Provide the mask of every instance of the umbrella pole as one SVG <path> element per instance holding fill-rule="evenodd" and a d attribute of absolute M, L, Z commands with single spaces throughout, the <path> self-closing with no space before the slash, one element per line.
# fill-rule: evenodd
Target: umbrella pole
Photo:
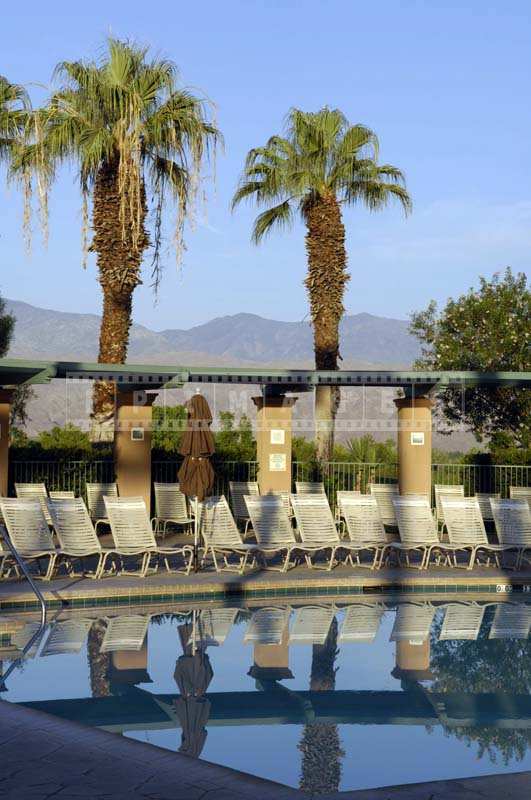
<path fill-rule="evenodd" d="M 194 531 L 194 572 L 197 573 L 198 571 L 198 558 L 199 536 L 199 520 L 198 516 L 199 512 L 199 505 L 198 500 L 196 495 L 195 500 Z"/>

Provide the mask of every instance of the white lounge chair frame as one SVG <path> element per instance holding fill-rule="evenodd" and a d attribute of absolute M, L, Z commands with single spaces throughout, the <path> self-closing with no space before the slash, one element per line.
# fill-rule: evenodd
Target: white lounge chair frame
<path fill-rule="evenodd" d="M 187 499 L 183 492 L 181 492 L 179 483 L 162 483 L 154 482 L 155 508 L 155 515 L 151 521 L 156 533 L 161 532 L 163 537 L 166 535 L 168 525 L 173 524 L 183 528 L 186 533 L 192 533 L 193 518 L 189 512 Z"/>
<path fill-rule="evenodd" d="M 40 657 L 46 657 L 56 655 L 74 654 L 79 652 L 83 646 L 93 622 L 91 619 L 70 619 L 56 622 L 51 625 L 47 636 L 40 653 Z"/>
<path fill-rule="evenodd" d="M 412 644 L 420 645 L 429 638 L 431 627 L 436 609 L 429 603 L 422 604 L 410 603 L 399 604 L 396 610 L 396 614 L 392 632 L 391 630 L 390 641 L 408 641 Z"/>
<path fill-rule="evenodd" d="M 291 501 L 301 539 L 307 550 L 312 549 L 314 558 L 318 552 L 330 550 L 330 557 L 327 564 L 323 567 L 316 565 L 312 559 L 312 555 L 308 552 L 305 553 L 305 559 L 308 567 L 330 571 L 336 563 L 335 559 L 337 551 L 347 551 L 348 557 L 353 552 L 359 552 L 359 546 L 347 540 L 341 540 L 326 494 L 313 494 L 291 495 Z"/>
<path fill-rule="evenodd" d="M 296 494 L 325 494 L 325 488 L 323 482 L 310 481 L 295 481 Z"/>
<path fill-rule="evenodd" d="M 491 507 L 497 533 L 500 543 L 509 547 L 513 546 L 518 548 L 517 568 L 521 567 L 523 561 L 526 557 L 526 552 L 531 550 L 531 511 L 525 498 L 507 500 L 491 499 Z"/>
<path fill-rule="evenodd" d="M 399 491 L 398 483 L 387 483 L 383 484 L 375 483 L 369 483 L 369 493 L 374 496 L 377 502 L 383 524 L 394 527 L 398 526 L 394 507 L 392 502 L 392 498 L 398 495 Z"/>
<path fill-rule="evenodd" d="M 199 612 L 197 624 L 190 635 L 188 642 L 194 648 L 199 645 L 203 649 L 209 646 L 220 646 L 224 644 L 226 638 L 234 624 L 238 613 L 238 609 L 232 608 L 214 608 L 212 609 L 203 609 Z"/>
<path fill-rule="evenodd" d="M 184 572 L 188 575 L 193 565 L 194 550 L 191 545 L 167 547 L 159 546 L 155 539 L 144 499 L 140 497 L 132 498 L 105 497 L 104 501 L 116 552 L 121 556 L 142 555 L 141 565 L 138 573 L 123 569 L 126 573 L 144 577 L 150 572 L 158 570 L 158 557 L 161 556 L 168 572 Z M 183 569 L 171 569 L 169 560 L 171 556 L 181 556 L 185 565 Z M 150 569 L 151 560 L 154 555 L 157 559 L 155 570 Z"/>
<path fill-rule="evenodd" d="M 305 606 L 296 609 L 291 626 L 288 640 L 290 645 L 299 644 L 308 644 L 323 645 L 328 635 L 335 613 L 335 608 L 331 607 L 315 606 Z"/>
<path fill-rule="evenodd" d="M 360 553 L 364 551 L 373 552 L 373 559 L 370 568 L 374 569 L 381 566 L 384 556 L 390 547 L 376 498 L 372 495 L 350 494 L 341 499 L 341 509 L 349 539 L 353 545 L 357 545 L 356 562 L 358 566 L 364 566 L 360 559 Z M 352 553 L 349 557 L 352 563 Z"/>
<path fill-rule="evenodd" d="M 314 554 L 320 550 L 321 546 L 313 547 L 309 544 L 297 542 L 290 518 L 287 513 L 284 498 L 277 495 L 270 494 L 263 496 L 245 496 L 246 505 L 258 543 L 258 552 L 261 558 L 264 568 L 275 571 L 286 572 L 297 563 L 297 554 Z M 285 552 L 285 556 L 280 566 L 276 566 L 267 561 L 267 557 L 272 557 Z"/>
<path fill-rule="evenodd" d="M 485 611 L 485 606 L 481 606 L 476 603 L 451 603 L 446 606 L 443 622 L 439 636 L 439 640 L 476 640 L 479 634 Z"/>
<path fill-rule="evenodd" d="M 237 523 L 244 523 L 244 538 L 250 524 L 250 520 L 245 500 L 245 496 L 258 496 L 260 493 L 258 482 L 254 481 L 229 481 L 230 503 L 233 515 Z"/>
<path fill-rule="evenodd" d="M 385 606 L 378 604 L 360 604 L 349 605 L 345 610 L 345 615 L 339 633 L 338 641 L 341 643 L 369 643 L 374 641 L 379 629 L 382 617 L 385 611 Z"/>
<path fill-rule="evenodd" d="M 351 497 L 356 497 L 361 495 L 361 490 L 338 490 L 336 493 L 336 498 L 335 517 L 337 522 L 341 521 L 342 515 L 342 508 L 341 504 L 343 499 L 347 499 Z"/>
<path fill-rule="evenodd" d="M 493 499 L 497 500 L 501 497 L 500 493 L 476 493 L 474 495 L 478 502 L 483 519 L 485 522 L 489 521 L 493 521 L 492 507 L 491 506 L 490 500 Z"/>
<path fill-rule="evenodd" d="M 69 554 L 69 558 L 83 559 L 92 556 L 96 556 L 98 560 L 94 572 L 84 572 L 85 576 L 98 579 L 104 575 L 107 560 L 109 556 L 117 552 L 111 548 L 103 549 L 96 533 L 84 502 L 80 497 L 70 499 L 50 499 L 48 503 L 50 515 L 62 551 Z M 75 574 L 72 568 L 71 574 Z"/>
<path fill-rule="evenodd" d="M 40 567 L 41 559 L 47 559 L 48 563 L 45 574 L 40 576 L 45 580 L 50 580 L 54 570 L 57 558 L 62 554 L 54 545 L 53 537 L 38 497 L 33 499 L 13 498 L 0 498 L 0 507 L 8 534 L 14 547 L 25 560 L 36 561 Z"/>
<path fill-rule="evenodd" d="M 515 604 L 507 602 L 497 605 L 489 633 L 489 639 L 527 639 L 531 631 L 531 606 L 522 604 Z"/>
<path fill-rule="evenodd" d="M 444 515 L 441 503 L 441 495 L 464 497 L 464 485 L 454 484 L 435 484 L 434 487 L 436 520 L 439 527 L 444 531 L 445 524 Z"/>
<path fill-rule="evenodd" d="M 151 617 L 148 615 L 124 615 L 107 619 L 107 625 L 100 648 L 101 653 L 120 651 L 137 651 L 141 650 L 145 640 Z"/>
<path fill-rule="evenodd" d="M 48 495 L 47 489 L 45 483 L 15 483 L 15 491 L 17 499 L 37 499 L 39 502 L 48 525 L 52 526 L 52 521 L 50 517 L 47 505 Z"/>
<path fill-rule="evenodd" d="M 518 500 L 525 499 L 531 507 L 531 487 L 525 487 L 517 486 L 519 487 L 510 486 L 509 489 L 509 498 L 514 500 Z"/>
<path fill-rule="evenodd" d="M 481 552 L 492 553 L 498 568 L 500 564 L 498 554 L 511 550 L 516 550 L 516 566 L 518 565 L 520 550 L 518 546 L 513 544 L 495 544 L 489 543 L 478 502 L 475 497 L 451 497 L 447 495 L 441 495 L 440 500 L 450 543 L 456 548 L 460 546 L 471 549 L 471 555 L 468 569 L 472 569 L 478 556 Z M 490 558 L 486 563 L 490 563 Z"/>
<path fill-rule="evenodd" d="M 454 554 L 454 565 L 458 566 L 454 552 L 467 549 L 474 550 L 471 545 L 454 546 L 453 544 L 440 542 L 435 521 L 432 514 L 428 498 L 423 496 L 396 496 L 392 500 L 395 510 L 401 542 L 391 542 L 391 548 L 400 556 L 401 552 L 405 552 L 407 565 L 411 566 L 410 553 L 417 551 L 422 555 L 418 568 L 423 569 L 429 566 L 432 555 L 436 554 L 440 559 L 441 552 Z"/>
<path fill-rule="evenodd" d="M 62 491 L 54 490 L 49 491 L 49 499 L 52 500 L 75 499 L 75 495 L 74 491 L 70 490 L 60 490 Z"/>
<path fill-rule="evenodd" d="M 288 624 L 290 613 L 290 607 L 277 608 L 275 607 L 268 607 L 259 609 L 253 613 L 244 636 L 244 642 L 265 645 L 277 645 L 281 644 Z"/>
<path fill-rule="evenodd" d="M 254 566 L 258 549 L 257 545 L 244 543 L 227 501 L 224 495 L 208 497 L 201 505 L 201 532 L 203 537 L 204 547 L 203 561 L 210 556 L 218 573 L 223 569 L 243 574 L 247 566 Z M 233 564 L 229 561 L 230 555 L 236 555 L 237 563 Z M 218 555 L 222 558 L 223 566 L 220 565 Z"/>
<path fill-rule="evenodd" d="M 104 497 L 118 497 L 118 488 L 116 482 L 108 483 L 86 483 L 86 487 L 87 507 L 91 518 L 94 524 L 97 533 L 99 525 L 109 525 L 104 499 Z"/>

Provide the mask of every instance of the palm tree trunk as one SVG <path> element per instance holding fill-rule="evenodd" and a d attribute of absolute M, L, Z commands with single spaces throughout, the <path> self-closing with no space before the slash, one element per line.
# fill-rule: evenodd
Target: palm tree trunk
<path fill-rule="evenodd" d="M 145 227 L 147 208 L 144 185 L 141 189 L 140 234 L 135 242 L 131 235 L 131 226 L 128 221 L 122 222 L 120 214 L 120 189 L 118 177 L 118 163 L 115 161 L 101 166 L 95 182 L 93 201 L 93 224 L 94 234 L 91 249 L 96 252 L 100 283 L 103 294 L 103 308 L 99 344 L 98 363 L 125 363 L 129 339 L 129 333 L 132 322 L 132 301 L 134 289 L 141 283 L 140 273 L 143 254 L 150 242 Z M 93 403 L 93 431 L 95 438 L 112 423 L 114 412 L 114 387 L 112 383 L 98 382 L 94 386 Z M 133 208 L 130 213 L 136 213 Z"/>
<path fill-rule="evenodd" d="M 346 284 L 349 279 L 347 271 L 347 258 L 345 246 L 345 231 L 338 202 L 334 195 L 326 195 L 308 205 L 305 211 L 307 227 L 306 244 L 308 259 L 308 273 L 305 283 L 309 295 L 314 337 L 315 365 L 318 370 L 337 370 L 340 358 L 339 345 L 339 325 L 344 311 L 343 300 Z M 322 463 L 332 459 L 334 440 L 334 422 L 339 402 L 339 389 L 318 385 L 315 397 L 315 413 L 317 458 Z"/>
<path fill-rule="evenodd" d="M 305 726 L 299 748 L 302 753 L 300 788 L 302 791 L 314 794 L 326 794 L 339 791 L 341 776 L 341 759 L 344 753 L 341 747 L 337 725 L 323 722 L 312 722 Z M 337 621 L 334 617 L 325 645 L 313 645 L 310 687 L 311 691 L 328 691 L 335 689 L 335 660 L 337 656 Z"/>
<path fill-rule="evenodd" d="M 91 691 L 92 697 L 102 697 L 111 695 L 110 686 L 110 653 L 101 653 L 101 646 L 106 628 L 105 624 L 101 620 L 97 620 L 93 624 L 90 629 L 87 641 L 87 653 L 89 665 Z"/>

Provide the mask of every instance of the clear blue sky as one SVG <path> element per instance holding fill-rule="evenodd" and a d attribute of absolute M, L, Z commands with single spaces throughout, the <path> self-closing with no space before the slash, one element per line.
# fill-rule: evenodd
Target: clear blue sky
<path fill-rule="evenodd" d="M 304 229 L 299 225 L 290 233 L 276 234 L 258 249 L 248 240 L 254 209 L 245 206 L 231 216 L 229 204 L 246 152 L 279 130 L 291 105 L 313 111 L 325 104 L 340 107 L 351 121 L 369 124 L 381 138 L 381 158 L 404 169 L 414 202 L 414 214 L 405 220 L 398 207 L 371 216 L 362 206 L 345 212 L 351 279 L 346 302 L 348 313 L 366 312 L 403 318 L 433 298 L 442 301 L 507 265 L 526 272 L 531 248 L 531 105 L 528 98 L 531 69 L 531 17 L 526 0 L 490 0 L 358 3 L 353 0 L 204 0 L 194 3 L 160 0 L 150 3 L 93 0 L 89 3 L 27 1 L 4 8 L 0 72 L 15 82 L 49 85 L 56 62 L 94 56 L 107 35 L 135 38 L 178 63 L 184 84 L 200 88 L 216 103 L 218 121 L 226 140 L 225 154 L 218 158 L 216 193 L 209 189 L 208 220 L 187 233 L 188 252 L 178 274 L 170 254 L 158 305 L 146 283 L 135 295 L 134 320 L 154 328 L 187 327 L 221 315 L 246 311 L 277 319 L 300 320 L 306 316 Z M 74 173 L 63 172 L 51 198 L 50 243 L 46 252 L 36 235 L 31 260 L 25 256 L 20 233 L 21 195 L 13 188 L 7 191 L 2 179 L 0 202 L 0 290 L 6 296 L 57 309 L 99 313 L 100 299 L 94 263 L 83 273 L 80 252 L 80 204 Z M 30 90 L 36 102 L 47 93 L 36 85 Z"/>

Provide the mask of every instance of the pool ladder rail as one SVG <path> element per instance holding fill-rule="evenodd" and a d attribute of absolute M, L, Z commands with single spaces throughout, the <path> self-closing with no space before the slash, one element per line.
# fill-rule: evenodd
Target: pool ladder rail
<path fill-rule="evenodd" d="M 46 602 L 42 593 L 35 582 L 24 561 L 14 546 L 6 532 L 4 527 L 0 523 L 0 537 L 3 541 L 11 553 L 19 569 L 29 583 L 31 588 L 38 600 L 40 608 L 40 618 L 39 627 L 23 648 L 19 657 L 11 663 L 6 672 L 0 675 L 0 692 L 7 692 L 6 680 L 22 661 L 35 642 L 39 640 L 45 630 L 47 618 L 47 611 Z"/>

